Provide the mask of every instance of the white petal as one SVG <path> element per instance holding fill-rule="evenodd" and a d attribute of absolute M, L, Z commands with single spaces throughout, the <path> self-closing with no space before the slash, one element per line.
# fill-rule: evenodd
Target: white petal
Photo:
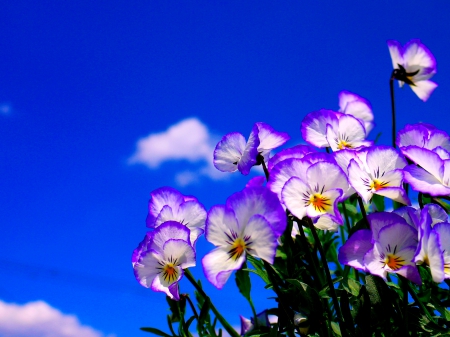
<path fill-rule="evenodd" d="M 401 44 L 397 41 L 393 40 L 388 40 L 387 42 L 394 70 L 395 69 L 399 69 L 399 65 L 403 65 L 404 64 L 402 54 L 402 48 Z"/>
<path fill-rule="evenodd" d="M 277 244 L 277 239 L 268 221 L 262 216 L 258 215 L 254 215 L 249 221 L 242 234 L 243 237 L 249 237 L 249 239 L 252 243 L 250 246 L 251 250 L 247 252 L 252 255 L 260 258 L 272 264 L 275 256 Z"/>
<path fill-rule="evenodd" d="M 217 145 L 214 151 L 214 166 L 219 170 L 225 172 L 233 172 L 237 170 L 237 164 L 240 160 L 244 151 L 246 144 L 245 138 L 242 134 L 235 132 L 225 135 Z"/>
<path fill-rule="evenodd" d="M 425 102 L 426 101 L 427 101 L 431 94 L 437 87 L 438 86 L 435 82 L 428 80 L 425 80 L 421 81 L 416 81 L 413 86 L 412 84 L 410 87 L 418 97 Z"/>
<path fill-rule="evenodd" d="M 348 169 L 349 173 L 349 182 L 363 199 L 368 204 L 373 194 L 367 185 L 370 183 L 371 179 L 367 172 L 361 169 L 357 162 L 353 158 L 350 162 Z"/>
<path fill-rule="evenodd" d="M 308 198 L 305 201 L 305 195 L 309 196 L 310 190 L 309 186 L 297 177 L 293 177 L 287 181 L 283 188 L 281 193 L 282 201 L 291 212 L 294 215 L 301 220 L 306 214 L 307 206 L 306 206 Z"/>
<path fill-rule="evenodd" d="M 207 240 L 215 245 L 224 247 L 230 244 L 226 242 L 229 241 L 228 236 L 232 231 L 239 234 L 241 230 L 235 216 L 233 210 L 225 206 L 221 205 L 217 205 L 212 207 L 208 213 L 208 216 L 206 222 L 205 235 Z"/>
<path fill-rule="evenodd" d="M 239 259 L 235 260 L 229 258 L 228 250 L 225 248 L 217 248 L 209 253 L 202 259 L 202 263 L 205 276 L 213 285 L 219 289 L 222 289 L 225 284 L 230 276 L 233 270 L 236 270 L 240 268 L 245 260 L 245 253 Z"/>

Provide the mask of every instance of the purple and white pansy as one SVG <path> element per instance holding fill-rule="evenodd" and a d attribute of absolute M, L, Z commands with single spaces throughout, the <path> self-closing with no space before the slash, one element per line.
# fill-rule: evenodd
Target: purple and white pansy
<path fill-rule="evenodd" d="M 401 88 L 406 82 L 421 100 L 426 101 L 437 86 L 437 84 L 429 79 L 436 73 L 436 61 L 433 55 L 425 45 L 418 39 L 413 39 L 407 43 L 403 48 L 398 41 L 392 40 L 388 40 L 387 42 L 394 70 L 394 76 L 399 82 Z"/>
<path fill-rule="evenodd" d="M 180 192 L 170 187 L 162 187 L 151 192 L 151 199 L 149 200 L 148 209 L 149 210 L 146 221 L 147 227 L 151 228 L 155 228 L 168 221 L 176 221 L 186 226 L 190 231 L 190 241 L 194 246 L 200 234 L 203 234 L 207 212 L 203 206 L 195 197 L 182 195 Z"/>
<path fill-rule="evenodd" d="M 205 235 L 207 240 L 217 247 L 202 259 L 202 263 L 205 275 L 210 282 L 219 289 L 223 287 L 234 270 L 240 269 L 245 260 L 247 254 L 260 258 L 270 263 L 274 261 L 278 238 L 284 231 L 287 223 L 286 215 L 276 195 L 264 187 L 248 187 L 243 190 L 234 194 L 227 199 L 226 204 L 213 206 L 208 213 Z"/>
<path fill-rule="evenodd" d="M 339 250 L 338 258 L 340 263 L 374 274 L 386 279 L 387 273 L 395 273 L 401 275 L 417 284 L 421 284 L 420 276 L 416 266 L 413 260 L 417 247 L 418 239 L 416 230 L 406 222 L 403 218 L 396 214 L 384 212 L 379 212 L 368 215 L 368 220 L 370 224 L 371 230 L 365 229 L 355 232 L 345 243 Z"/>
<path fill-rule="evenodd" d="M 356 152 L 357 158 L 351 159 L 348 168 L 349 182 L 365 202 L 369 203 L 374 194 L 381 195 L 406 205 L 410 205 L 410 201 L 403 187 L 403 168 L 408 164 L 401 154 L 392 147 L 384 146 L 375 146 Z"/>
<path fill-rule="evenodd" d="M 270 151 L 282 145 L 290 139 L 287 133 L 275 131 L 269 124 L 259 122 L 254 124 L 247 142 L 241 133 L 233 132 L 225 135 L 217 145 L 214 151 L 214 157 L 213 161 L 214 165 L 219 171 L 226 172 L 234 172 L 238 169 L 243 175 L 248 175 L 251 168 L 255 165 L 261 164 L 258 157 L 261 156 L 266 163 L 269 159 Z"/>
<path fill-rule="evenodd" d="M 324 161 L 317 162 L 309 166 L 303 176 L 292 176 L 284 185 L 281 192 L 281 199 L 283 203 L 290 211 L 294 215 L 300 219 L 306 216 L 315 219 L 322 216 L 328 217 L 335 223 L 342 224 L 342 218 L 337 208 L 337 204 L 343 194 L 343 190 L 348 189 L 348 183 L 346 175 L 338 165 L 331 162 Z"/>
<path fill-rule="evenodd" d="M 135 276 L 138 282 L 143 286 L 159 292 L 163 292 L 172 299 L 179 300 L 179 290 L 178 283 L 183 276 L 183 269 L 195 266 L 195 252 L 190 242 L 190 232 L 187 227 L 175 221 L 169 221 L 162 224 L 153 231 L 151 236 L 146 236 L 144 240 L 135 251 L 133 254 L 132 260 Z"/>

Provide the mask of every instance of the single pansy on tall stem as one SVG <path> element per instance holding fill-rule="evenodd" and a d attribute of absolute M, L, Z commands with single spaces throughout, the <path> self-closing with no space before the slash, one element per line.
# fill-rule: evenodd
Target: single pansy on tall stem
<path fill-rule="evenodd" d="M 398 41 L 392 40 L 388 40 L 387 42 L 394 69 L 392 75 L 392 79 L 397 79 L 401 88 L 404 83 L 409 84 L 411 88 L 421 100 L 426 101 L 437 86 L 437 84 L 429 79 L 436 73 L 436 61 L 433 55 L 425 45 L 418 39 L 413 39 L 407 43 L 403 48 Z"/>
<path fill-rule="evenodd" d="M 212 207 L 208 214 L 205 233 L 206 239 L 217 247 L 202 259 L 203 269 L 208 280 L 215 286 L 220 289 L 224 286 L 233 271 L 240 269 L 245 260 L 247 254 L 260 258 L 270 263 L 274 261 L 278 238 L 283 232 L 287 224 L 286 215 L 276 195 L 264 187 L 247 187 L 242 191 L 234 194 L 228 198 L 225 205 L 217 205 Z"/>
<path fill-rule="evenodd" d="M 374 194 L 381 195 L 406 205 L 410 205 L 410 201 L 403 187 L 403 168 L 407 165 L 406 161 L 398 151 L 391 147 L 383 146 L 374 146 L 360 151 L 356 153 L 357 157 L 355 159 L 351 159 L 348 168 L 349 179 L 350 183 L 366 203 L 369 203 Z"/>
<path fill-rule="evenodd" d="M 269 124 L 259 122 L 254 124 L 247 142 L 244 136 L 236 131 L 225 135 L 217 145 L 214 151 L 214 157 L 213 161 L 214 165 L 219 171 L 226 172 L 234 172 L 238 169 L 243 175 L 248 175 L 252 166 L 261 164 L 261 161 L 267 162 L 269 159 L 270 151 L 282 145 L 290 139 L 287 133 L 275 131 Z"/>
<path fill-rule="evenodd" d="M 183 275 L 183 269 L 195 266 L 195 252 L 190 242 L 190 231 L 183 225 L 174 221 L 169 221 L 162 224 L 152 232 L 151 236 L 146 236 L 144 240 L 133 253 L 132 262 L 136 279 L 143 286 L 159 292 L 163 292 L 172 299 L 179 300 L 179 294 L 178 283 Z"/>

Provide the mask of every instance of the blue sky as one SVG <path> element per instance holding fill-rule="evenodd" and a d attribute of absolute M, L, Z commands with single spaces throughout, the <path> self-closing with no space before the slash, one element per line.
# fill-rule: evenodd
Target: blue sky
<path fill-rule="evenodd" d="M 146 336 L 137 329 L 142 326 L 164 327 L 167 313 L 164 295 L 141 287 L 134 279 L 130 259 L 133 250 L 144 236 L 149 192 L 161 186 L 172 186 L 187 194 L 196 196 L 208 209 L 244 187 L 249 178 L 259 173 L 255 170 L 250 176 L 218 174 L 211 169 L 212 153 L 208 153 L 225 133 L 236 131 L 248 136 L 254 122 L 262 121 L 292 135 L 288 147 L 301 143 L 300 124 L 306 113 L 323 108 L 338 109 L 338 93 L 342 90 L 352 91 L 368 99 L 372 104 L 377 126 L 371 133 L 371 140 L 381 131 L 380 144 L 390 144 L 390 103 L 388 82 L 392 69 L 386 40 L 395 39 L 403 43 L 418 37 L 434 54 L 438 63 L 438 73 L 433 79 L 440 85 L 425 104 L 408 88 L 396 89 L 398 128 L 421 121 L 434 124 L 445 131 L 450 132 L 448 99 L 450 91 L 450 70 L 448 37 L 450 33 L 449 4 L 445 2 L 401 1 L 360 2 L 270 1 L 73 1 L 18 1 L 0 3 L 0 206 L 0 312 L 17 312 L 16 318 L 38 309 L 57 320 L 70 318 L 75 332 L 81 325 L 93 328 L 92 336 Z M 234 282 L 229 282 L 221 292 L 207 287 L 216 305 L 234 325 L 238 325 L 238 314 L 250 316 L 250 309 L 237 294 Z M 198 245 L 198 266 L 192 271 L 201 277 L 200 257 L 211 248 L 202 238 Z M 262 310 L 271 292 L 255 290 L 257 310 Z M 0 336 L 34 336 L 29 332 L 6 333 L 5 322 L 0 319 Z M 139 157 L 139 140 L 146 150 L 154 155 Z M 14 330 L 14 318 L 9 318 L 9 330 Z M 191 288 L 183 281 L 181 290 Z"/>

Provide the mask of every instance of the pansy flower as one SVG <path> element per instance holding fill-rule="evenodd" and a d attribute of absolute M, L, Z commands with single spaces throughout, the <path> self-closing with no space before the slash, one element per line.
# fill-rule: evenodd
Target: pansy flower
<path fill-rule="evenodd" d="M 413 260 L 417 246 L 417 232 L 412 226 L 408 225 L 404 219 L 396 214 L 384 212 L 369 214 L 368 219 L 371 229 L 365 229 L 357 231 L 353 234 L 339 250 L 338 258 L 340 263 L 362 270 L 381 277 L 386 280 L 387 273 L 395 273 L 401 275 L 417 284 L 421 284 L 420 276 L 416 266 Z"/>
<path fill-rule="evenodd" d="M 351 160 L 348 168 L 349 180 L 351 184 L 366 203 L 369 203 L 374 193 L 410 206 L 410 201 L 402 185 L 403 181 L 403 169 L 407 164 L 406 160 L 394 148 L 385 146 L 374 146 L 357 152 L 357 158 Z"/>
<path fill-rule="evenodd" d="M 396 143 L 401 151 L 408 146 L 415 146 L 433 151 L 439 155 L 443 159 L 449 159 L 450 155 L 450 137 L 446 132 L 438 129 L 432 125 L 423 123 L 420 123 L 412 125 L 407 124 L 404 128 L 397 133 Z"/>
<path fill-rule="evenodd" d="M 302 137 L 309 143 L 320 148 L 327 147 L 331 147 L 333 151 L 363 147 L 372 145 L 373 142 L 365 140 L 366 134 L 365 128 L 361 121 L 351 115 L 346 115 L 335 111 L 322 109 L 318 111 L 314 111 L 308 114 L 302 121 L 301 128 Z"/>
<path fill-rule="evenodd" d="M 268 161 L 271 150 L 282 145 L 290 139 L 287 133 L 275 131 L 271 126 L 265 123 L 259 122 L 254 124 L 247 142 L 241 133 L 233 132 L 225 135 L 217 145 L 214 151 L 214 157 L 213 161 L 214 165 L 219 171 L 226 172 L 234 172 L 238 169 L 243 175 L 248 175 L 252 166 L 260 164 L 261 156 L 266 163 Z"/>
<path fill-rule="evenodd" d="M 354 93 L 344 90 L 339 93 L 339 112 L 346 114 L 351 115 L 358 119 L 362 121 L 366 132 L 367 136 L 374 126 L 374 116 L 372 110 L 371 105 L 368 100 Z"/>
<path fill-rule="evenodd" d="M 402 47 L 398 41 L 392 40 L 388 40 L 387 42 L 394 69 L 393 77 L 399 81 L 400 88 L 406 82 L 421 100 L 426 101 L 437 86 L 437 84 L 429 79 L 436 73 L 436 61 L 433 55 L 425 45 L 418 39 L 413 39 L 404 46 Z"/>
<path fill-rule="evenodd" d="M 308 167 L 304 176 L 300 177 L 294 176 L 287 181 L 284 185 L 281 192 L 281 197 L 283 202 L 293 215 L 300 219 L 306 216 L 315 219 L 324 215 L 330 218 L 337 223 L 342 224 L 342 218 L 338 210 L 337 205 L 343 193 L 343 189 L 347 189 L 348 185 L 347 178 L 345 174 L 337 164 L 330 162 L 323 161 L 312 164 Z"/>
<path fill-rule="evenodd" d="M 145 239 L 145 243 L 138 248 L 139 254 L 135 251 L 132 258 L 132 263 L 137 281 L 143 286 L 151 289 L 155 291 L 163 292 L 172 299 L 179 300 L 179 294 L 178 283 L 183 275 L 183 269 L 190 267 L 195 266 L 195 253 L 189 238 L 190 234 L 189 230 L 183 225 L 174 221 L 168 221 L 161 225 L 153 231 L 151 236 Z"/>
<path fill-rule="evenodd" d="M 264 187 L 249 187 L 234 194 L 227 199 L 226 204 L 213 206 L 208 213 L 205 232 L 206 239 L 217 247 L 202 259 L 203 269 L 208 280 L 219 289 L 223 287 L 233 271 L 240 269 L 245 260 L 247 254 L 260 258 L 270 263 L 274 261 L 278 238 L 283 232 L 286 226 L 286 215 L 276 195 Z"/>
<path fill-rule="evenodd" d="M 404 168 L 405 181 L 411 185 L 414 190 L 434 196 L 445 196 L 450 195 L 450 159 L 442 159 L 436 152 L 415 146 L 408 146 L 402 149 L 402 151 L 414 164 L 409 165 Z"/>
<path fill-rule="evenodd" d="M 192 244 L 195 245 L 196 240 L 204 231 L 206 216 L 206 210 L 198 201 L 195 197 L 187 196 L 182 195 L 180 192 L 170 187 L 162 187 L 155 190 L 151 194 L 151 198 L 148 205 L 149 210 L 146 221 L 147 227 L 152 228 L 156 228 L 166 221 L 176 221 L 186 226 L 190 231 L 190 239 Z"/>

